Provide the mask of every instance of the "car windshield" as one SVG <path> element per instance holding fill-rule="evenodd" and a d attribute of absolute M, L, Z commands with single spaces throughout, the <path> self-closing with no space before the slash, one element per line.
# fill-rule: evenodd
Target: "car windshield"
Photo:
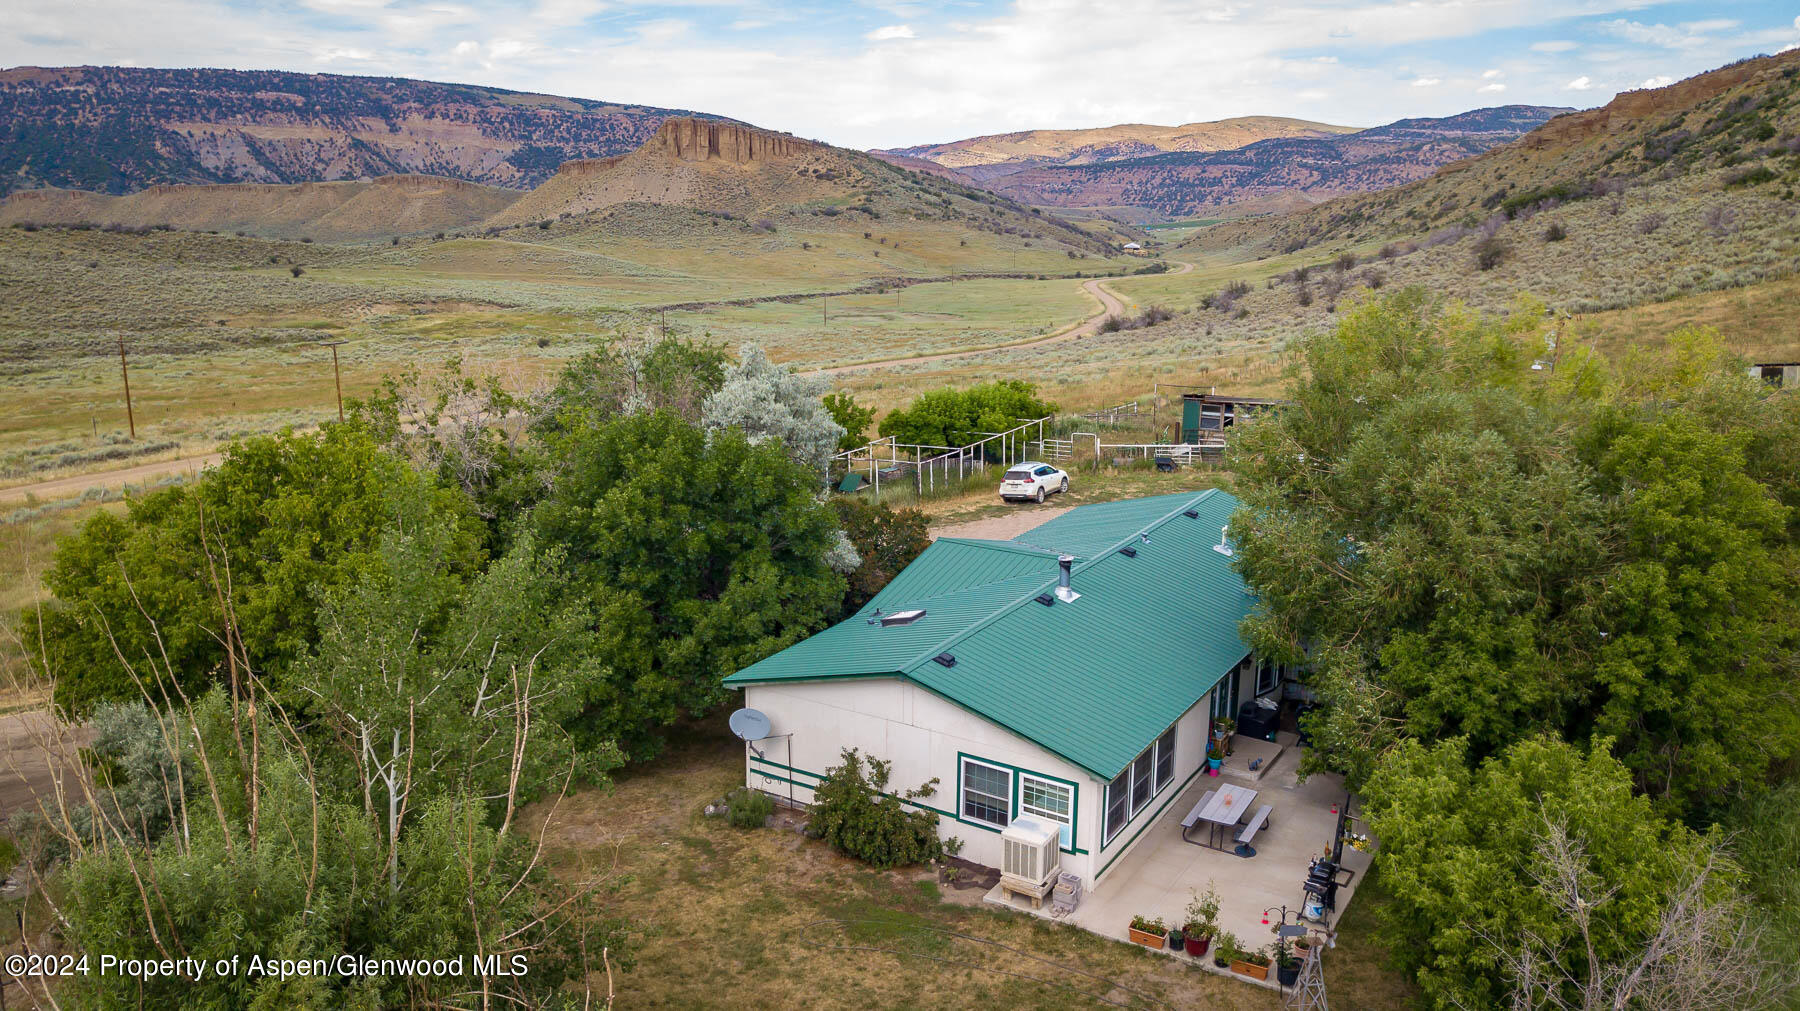
<path fill-rule="evenodd" d="M 1027 469 L 1010 470 L 1005 474 L 1004 479 L 1008 481 L 1024 481 L 1032 476 L 1032 472 Z"/>

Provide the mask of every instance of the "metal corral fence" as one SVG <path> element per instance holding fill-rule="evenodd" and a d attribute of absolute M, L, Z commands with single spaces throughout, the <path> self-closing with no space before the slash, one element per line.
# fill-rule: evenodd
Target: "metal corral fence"
<path fill-rule="evenodd" d="M 1121 462 L 1144 459 L 1154 460 L 1165 459 L 1178 466 L 1217 462 L 1226 447 L 1223 436 L 1207 437 L 1196 443 L 1169 444 L 1163 443 L 1102 443 L 1097 432 L 1076 432 L 1065 438 L 1045 438 L 1029 444 L 1037 447 L 1037 455 L 1050 462 L 1067 462 L 1075 459 L 1079 449 L 1090 449 L 1094 460 L 1101 462 Z"/>
<path fill-rule="evenodd" d="M 885 486 L 907 486 L 920 496 L 960 486 L 964 481 L 997 465 L 1002 469 L 1028 457 L 1028 447 L 1044 443 L 1044 425 L 1051 420 L 1050 416 L 1029 420 L 1003 432 L 982 433 L 983 439 L 966 446 L 954 447 L 898 443 L 894 436 L 883 437 L 858 448 L 835 454 L 832 468 L 847 475 L 839 488 L 846 491 L 859 490 L 851 485 L 860 482 L 868 485 L 877 499 Z M 1036 439 L 1028 438 L 1035 431 Z"/>

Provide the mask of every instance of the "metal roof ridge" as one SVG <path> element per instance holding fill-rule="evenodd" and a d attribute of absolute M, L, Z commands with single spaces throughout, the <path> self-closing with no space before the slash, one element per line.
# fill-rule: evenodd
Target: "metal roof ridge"
<path fill-rule="evenodd" d="M 1060 573 L 1033 585 L 1032 591 L 992 611 L 988 615 L 945 640 L 938 646 L 905 663 L 901 668 L 907 675 L 940 653 L 949 651 L 951 647 L 991 624 L 1028 601 L 1032 601 L 1045 589 L 1059 582 Z M 1083 570 L 1115 553 L 1116 549 L 1144 532 L 1148 532 L 1218 491 L 1215 487 L 1184 501 L 1183 505 L 1149 524 L 1135 530 L 1108 550 L 1083 562 L 1079 567 Z"/>
<path fill-rule="evenodd" d="M 1218 488 L 1209 488 L 1182 502 L 1177 508 L 1163 516 L 1131 532 L 1118 541 L 1109 545 L 1107 549 L 1084 560 L 1072 568 L 1072 572 L 1085 570 L 1117 553 L 1119 549 L 1128 545 L 1134 540 L 1158 528 L 1218 492 Z"/>
<path fill-rule="evenodd" d="M 1001 551 L 1037 556 L 1042 555 L 1055 556 L 1059 553 L 1055 550 L 1015 540 L 951 537 L 941 537 L 934 540 L 934 543 L 942 542 L 967 545 Z"/>

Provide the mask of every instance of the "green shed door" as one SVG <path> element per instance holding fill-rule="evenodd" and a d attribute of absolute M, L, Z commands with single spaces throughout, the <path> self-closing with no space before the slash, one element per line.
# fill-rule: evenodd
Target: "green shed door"
<path fill-rule="evenodd" d="M 1201 403 L 1198 398 L 1183 397 L 1181 443 L 1193 443 L 1198 441 L 1200 427 Z"/>

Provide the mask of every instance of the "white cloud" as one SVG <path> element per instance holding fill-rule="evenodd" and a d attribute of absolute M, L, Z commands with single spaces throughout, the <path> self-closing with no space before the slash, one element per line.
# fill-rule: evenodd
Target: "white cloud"
<path fill-rule="evenodd" d="M 1483 79 L 1490 80 L 1503 76 L 1503 71 L 1496 69 L 1489 69 L 1484 71 L 1481 75 Z"/>
<path fill-rule="evenodd" d="M 1432 87 L 1441 83 L 1441 79 L 1434 77 L 1419 77 L 1411 82 L 1413 87 Z"/>
<path fill-rule="evenodd" d="M 1638 87 L 1641 89 L 1654 89 L 1664 87 L 1674 83 L 1675 78 L 1669 75 L 1658 75 L 1645 79 Z"/>
<path fill-rule="evenodd" d="M 1497 82 L 1483 85 L 1476 90 L 1480 93 L 1498 93 L 1506 91 L 1507 85 Z"/>
<path fill-rule="evenodd" d="M 1730 19 L 1711 19 L 1686 22 L 1673 26 L 1660 23 L 1650 24 L 1624 19 L 1614 19 L 1598 25 L 1605 32 L 1626 41 L 1644 45 L 1670 49 L 1697 49 L 1715 42 L 1711 35 L 1739 27 L 1740 22 Z"/>
<path fill-rule="evenodd" d="M 1589 90 L 1593 87 L 1593 83 L 1589 77 L 1584 75 L 1573 79 L 1564 86 L 1564 90 L 1583 91 Z"/>
<path fill-rule="evenodd" d="M 1578 43 L 1568 40 L 1546 40 L 1532 43 L 1529 48 L 1534 52 L 1554 54 L 1572 51 L 1578 48 Z"/>
<path fill-rule="evenodd" d="M 864 37 L 871 41 L 881 41 L 916 38 L 916 34 L 909 24 L 899 24 L 880 27 L 868 33 Z"/>

